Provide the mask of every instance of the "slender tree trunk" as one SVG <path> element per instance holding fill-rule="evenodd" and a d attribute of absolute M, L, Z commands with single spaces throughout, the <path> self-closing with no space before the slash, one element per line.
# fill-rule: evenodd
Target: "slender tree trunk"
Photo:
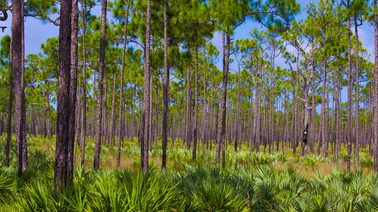
<path fill-rule="evenodd" d="M 12 44 L 13 39 L 11 38 L 10 52 L 9 61 L 9 100 L 8 105 L 7 124 L 7 134 L 6 153 L 5 166 L 9 167 L 9 158 L 11 147 L 11 132 L 12 126 L 11 128 L 12 112 L 13 92 L 13 72 L 12 74 L 13 68 L 13 53 L 12 49 L 13 43 Z"/>
<path fill-rule="evenodd" d="M 100 58 L 99 65 L 98 88 L 97 100 L 96 127 L 96 136 L 94 158 L 94 168 L 95 170 L 99 169 L 101 146 L 101 136 L 102 138 L 101 131 L 102 112 L 103 94 L 103 81 L 105 66 L 105 48 L 106 42 L 105 38 L 106 34 L 106 16 L 107 4 L 107 0 L 103 0 L 102 2 L 101 17 L 101 26 L 100 49 Z"/>
<path fill-rule="evenodd" d="M 162 129 L 162 149 L 163 153 L 162 158 L 162 168 L 165 169 L 166 167 L 166 151 L 168 135 L 167 136 L 168 120 L 168 112 L 169 90 L 169 80 L 170 72 L 169 74 L 168 55 L 168 49 L 169 47 L 167 31 L 168 29 L 167 8 L 168 6 L 167 0 L 164 0 L 164 72 L 163 93 L 163 115 L 162 119 L 163 124 Z"/>
<path fill-rule="evenodd" d="M 148 152 L 150 140 L 149 130 L 150 126 L 149 108 L 150 106 L 150 95 L 149 91 L 150 85 L 150 46 L 151 24 L 151 0 L 147 0 L 147 6 L 146 29 L 146 40 L 145 45 L 144 76 L 144 83 L 143 106 L 143 113 L 141 121 L 141 132 L 144 136 L 141 136 L 143 141 L 141 151 L 141 166 L 144 173 L 148 172 Z"/>
<path fill-rule="evenodd" d="M 81 141 L 82 152 L 81 153 L 81 166 L 84 166 L 85 160 L 85 151 L 86 125 L 86 114 L 87 109 L 86 102 L 87 104 L 86 97 L 86 93 L 87 95 L 86 88 L 86 59 L 85 34 L 86 26 L 85 28 L 86 20 L 86 6 L 84 2 L 84 0 L 81 0 L 82 14 L 82 47 L 83 67 L 83 72 L 82 93 L 82 105 L 81 122 L 82 126 Z"/>
<path fill-rule="evenodd" d="M 192 158 L 194 162 L 196 160 L 197 142 L 197 122 L 198 104 L 198 46 L 196 46 L 195 49 L 195 88 L 195 104 L 193 122 L 193 142 L 194 140 Z"/>
<path fill-rule="evenodd" d="M 219 129 L 216 134 L 216 146 L 217 144 L 216 151 L 216 155 L 215 160 L 216 164 L 218 164 L 220 160 L 220 155 L 222 142 L 224 138 L 224 127 L 225 127 L 223 123 L 225 123 L 225 116 L 223 118 L 223 113 L 225 114 L 225 106 L 223 109 L 223 99 L 227 99 L 226 98 L 227 87 L 224 85 L 227 85 L 227 83 L 223 85 L 222 97 L 221 108 L 221 114 L 220 123 L 222 123 L 223 124 L 219 124 Z M 225 32 L 222 32 L 222 47 L 223 55 L 222 53 L 223 61 L 223 82 L 227 81 L 228 73 L 226 76 L 226 65 L 225 46 Z M 217 122 L 218 124 L 218 119 Z"/>
<path fill-rule="evenodd" d="M 298 90 L 299 72 L 299 57 L 300 53 L 298 51 L 297 60 L 297 73 L 296 80 L 295 93 L 293 101 L 294 105 L 294 111 L 292 111 L 293 113 L 294 119 L 293 119 L 295 123 L 291 125 L 295 125 L 293 127 L 293 133 L 294 136 L 293 141 L 293 154 L 296 154 L 296 151 L 298 139 L 298 132 L 299 112 L 297 96 L 298 96 Z"/>
<path fill-rule="evenodd" d="M 330 113 L 330 107 L 329 105 L 330 101 L 329 94 L 330 92 L 327 88 L 327 94 L 326 101 L 327 99 L 326 111 L 327 111 L 325 124 L 326 124 L 325 132 L 326 138 L 325 145 L 323 149 L 325 149 L 325 157 L 328 157 L 329 149 L 329 144 L 330 138 L 329 140 L 330 129 L 329 131 L 330 125 L 330 117 L 329 119 Z M 329 83 L 327 83 L 327 87 L 329 87 Z"/>
<path fill-rule="evenodd" d="M 81 111 L 81 104 L 79 100 L 78 102 L 77 100 L 77 104 L 75 104 L 76 109 L 75 113 L 79 115 L 76 117 L 75 118 L 75 122 L 78 124 L 75 124 L 76 130 L 76 137 L 75 148 L 74 152 L 76 155 L 76 147 L 78 144 L 81 145 L 80 138 L 81 140 L 81 121 L 80 117 Z M 79 86 L 77 90 L 77 94 L 76 94 L 79 99 L 80 100 L 81 95 L 82 97 L 81 88 L 81 82 L 80 73 L 79 75 L 78 84 Z M 77 70 L 77 67 L 76 68 Z"/>
<path fill-rule="evenodd" d="M 356 15 L 354 19 L 355 25 L 355 31 L 356 47 L 355 51 L 356 59 L 356 104 L 356 121 L 355 125 L 356 129 L 355 138 L 356 138 L 355 147 L 355 162 L 358 167 L 359 165 L 359 121 L 359 42 L 358 29 L 357 18 Z"/>
<path fill-rule="evenodd" d="M 238 141 L 239 137 L 239 133 L 238 128 L 239 130 L 240 116 L 240 105 L 239 107 L 240 101 L 240 66 L 238 66 L 239 70 L 238 71 L 238 89 L 236 107 L 237 105 L 236 114 L 236 120 L 235 125 L 237 129 L 236 128 L 235 134 L 234 150 L 237 151 Z"/>
<path fill-rule="evenodd" d="M 219 126 L 218 134 L 217 139 L 217 151 L 218 159 L 217 163 L 219 160 L 219 152 L 218 147 L 220 150 L 220 145 L 222 145 L 222 167 L 225 168 L 225 139 L 226 119 L 226 111 L 227 91 L 228 76 L 229 66 L 230 46 L 230 36 L 227 32 L 227 36 L 226 53 L 224 62 L 223 81 L 223 87 L 221 103 L 221 110 Z"/>
<path fill-rule="evenodd" d="M 311 129 L 310 136 L 311 140 L 310 147 L 310 151 L 313 155 L 315 150 L 316 132 L 316 117 L 315 100 L 315 92 L 316 88 L 315 81 L 315 77 L 313 77 L 312 80 L 312 104 L 311 121 Z"/>
<path fill-rule="evenodd" d="M 24 25 L 24 3 L 22 0 L 21 5 L 21 14 L 22 18 L 21 25 L 21 56 L 22 54 L 21 61 L 21 90 L 22 97 L 21 100 L 21 112 L 22 132 L 22 167 L 24 171 L 28 168 L 27 157 L 28 156 L 27 151 L 27 147 L 26 132 L 27 134 L 26 127 L 26 119 L 25 98 L 25 81 L 24 77 L 25 73 L 25 65 L 24 61 L 25 55 L 25 40 L 24 36 L 25 32 Z"/>
<path fill-rule="evenodd" d="M 102 132 L 101 131 L 102 138 L 102 144 L 105 145 L 107 144 L 107 135 L 106 137 L 107 131 L 107 101 L 108 87 L 107 76 L 107 72 L 106 74 L 104 70 L 104 80 L 105 84 L 103 94 L 105 96 L 104 100 L 102 104 L 103 105 L 102 110 L 103 115 L 102 116 L 102 130 L 101 128 Z"/>
<path fill-rule="evenodd" d="M 69 114 L 69 138 L 67 151 L 68 162 L 67 171 L 69 179 L 69 187 L 71 184 L 73 179 L 73 175 L 75 160 L 75 155 L 76 151 L 74 151 L 75 131 L 76 122 L 75 105 L 77 105 L 77 78 L 78 56 L 78 18 L 79 14 L 78 7 L 78 0 L 72 0 L 71 28 L 71 45 L 70 50 L 71 48 L 70 59 L 70 85 L 69 92 L 70 100 L 69 104 L 71 110 Z"/>
<path fill-rule="evenodd" d="M 326 85 L 327 70 L 326 61 L 326 55 L 324 55 L 323 58 L 323 83 L 322 94 L 322 98 L 321 117 L 321 136 L 323 151 L 323 157 L 324 157 L 328 156 L 326 154 L 327 149 L 326 148 L 326 144 L 325 119 L 325 95 L 326 89 L 325 91 Z"/>
<path fill-rule="evenodd" d="M 339 133 L 340 127 L 339 129 L 340 124 L 339 107 L 339 97 L 338 99 L 339 93 L 339 86 L 337 78 L 337 73 L 335 73 L 334 76 L 334 81 L 336 89 L 335 90 L 336 92 L 335 97 L 335 101 L 336 107 L 335 105 L 336 113 L 336 119 L 335 128 L 336 136 L 334 148 L 334 163 L 338 164 L 338 155 L 339 137 Z M 334 71 L 337 72 L 337 69 Z"/>
<path fill-rule="evenodd" d="M 117 78 L 116 71 L 113 75 L 113 87 L 112 104 L 111 114 L 110 129 L 110 133 L 108 141 L 109 141 L 109 145 L 113 145 L 113 141 L 115 130 L 115 100 L 116 80 Z"/>
<path fill-rule="evenodd" d="M 375 109 L 374 124 L 374 128 L 373 132 L 378 132 L 378 84 L 378 54 L 375 54 L 375 96 L 374 94 L 375 102 Z M 374 14 L 375 42 L 375 52 L 378 52 L 378 22 L 376 10 L 377 10 L 377 0 L 374 0 Z M 374 170 L 378 172 L 378 154 L 377 156 L 378 133 L 374 133 L 374 144 L 373 148 L 374 160 Z"/>
<path fill-rule="evenodd" d="M 347 21 L 348 29 L 348 77 L 348 118 L 347 139 L 347 170 L 350 171 L 350 164 L 351 152 L 352 132 L 352 115 L 353 97 L 352 88 L 353 90 L 352 79 L 352 75 L 351 56 L 351 35 L 350 31 L 351 21 L 349 16 Z M 347 0 L 347 6 L 349 9 L 350 5 L 350 1 L 348 0 Z"/>
<path fill-rule="evenodd" d="M 0 112 L 0 138 L 2 136 L 3 132 L 3 123 L 4 125 L 3 116 L 3 112 Z"/>
<path fill-rule="evenodd" d="M 255 125 L 254 129 L 255 133 L 254 132 L 255 138 L 255 151 L 258 152 L 259 152 L 261 132 L 261 121 L 260 123 L 261 117 L 261 89 L 259 83 L 259 81 L 257 81 L 256 89 L 255 94 L 255 114 L 256 112 L 255 119 Z"/>
<path fill-rule="evenodd" d="M 131 130 L 132 128 L 131 137 L 131 142 L 135 141 L 134 140 L 135 132 L 135 108 L 134 110 L 135 106 L 135 96 L 137 95 L 133 95 L 132 111 L 132 123 L 131 121 L 132 125 Z M 135 94 L 136 92 L 136 85 L 134 85 L 133 93 Z"/>
<path fill-rule="evenodd" d="M 204 146 L 206 141 L 208 147 L 207 130 L 208 125 L 207 116 L 207 110 L 206 93 L 206 88 L 207 90 L 206 83 L 206 56 L 204 56 L 204 68 L 203 85 L 204 92 L 203 97 L 204 101 L 203 108 L 203 115 L 202 132 L 203 130 L 202 139 L 202 150 L 203 154 L 204 152 L 205 147 Z"/>
<path fill-rule="evenodd" d="M 121 140 L 121 135 L 122 127 L 121 129 L 122 123 L 122 117 L 123 115 L 122 110 L 123 94 L 123 86 L 125 63 L 125 54 L 127 43 L 127 31 L 128 13 L 130 4 L 130 0 L 128 0 L 125 16 L 124 32 L 123 39 L 123 43 L 122 60 L 121 69 L 120 96 L 119 116 L 119 121 L 118 126 L 120 127 L 118 139 L 117 161 L 117 170 L 119 169 L 120 165 L 120 158 Z"/>
<path fill-rule="evenodd" d="M 156 128 L 155 133 L 155 146 L 157 147 L 159 131 L 159 87 L 157 84 L 156 94 L 155 111 L 155 130 Z"/>
<path fill-rule="evenodd" d="M 92 142 L 93 144 L 94 140 L 95 134 L 94 135 L 95 127 L 95 112 L 96 114 L 95 109 L 95 92 L 94 94 L 96 85 L 95 75 L 92 77 L 94 78 L 93 81 L 93 95 L 92 100 L 93 98 L 92 105 L 92 127 L 91 132 Z"/>
<path fill-rule="evenodd" d="M 186 118 L 186 149 L 190 149 L 191 143 L 190 135 L 191 129 L 191 104 L 192 100 L 191 93 L 191 70 L 189 66 L 188 65 L 187 80 L 187 102 L 186 111 L 187 109 Z"/>

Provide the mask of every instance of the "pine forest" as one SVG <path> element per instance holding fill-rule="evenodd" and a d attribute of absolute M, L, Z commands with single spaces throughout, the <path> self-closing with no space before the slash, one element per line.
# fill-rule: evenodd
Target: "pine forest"
<path fill-rule="evenodd" d="M 85 0 L 0 0 L 0 211 L 90 211 L 143 212 L 236 211 L 293 212 L 378 211 L 378 0 Z"/>

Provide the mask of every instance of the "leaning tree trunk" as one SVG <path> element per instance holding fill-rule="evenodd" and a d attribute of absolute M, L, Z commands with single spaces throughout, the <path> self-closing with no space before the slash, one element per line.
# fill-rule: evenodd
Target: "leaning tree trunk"
<path fill-rule="evenodd" d="M 103 81 L 105 66 L 105 48 L 106 42 L 105 38 L 106 34 L 106 16 L 107 4 L 107 0 L 103 0 L 102 4 L 101 15 L 101 24 L 100 47 L 100 57 L 99 66 L 98 87 L 97 102 L 96 125 L 96 139 L 95 143 L 94 162 L 94 168 L 95 170 L 99 169 L 101 146 L 101 139 L 102 135 L 101 134 L 102 130 L 101 128 L 102 114 L 103 92 Z"/>

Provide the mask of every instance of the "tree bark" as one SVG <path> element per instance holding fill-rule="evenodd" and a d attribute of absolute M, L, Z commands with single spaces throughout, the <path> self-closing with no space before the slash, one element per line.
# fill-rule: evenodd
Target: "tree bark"
<path fill-rule="evenodd" d="M 350 31 L 351 19 L 349 16 L 347 20 L 348 38 L 348 118 L 347 139 L 347 170 L 350 171 L 350 165 L 351 151 L 352 131 L 352 115 L 353 97 L 352 88 L 353 90 L 352 79 L 352 75 L 351 56 L 351 35 Z M 350 5 L 350 1 L 348 0 L 347 0 L 347 6 L 349 9 Z"/>
<path fill-rule="evenodd" d="M 334 163 L 338 164 L 338 153 L 339 135 L 339 110 L 339 102 L 338 95 L 339 97 L 338 91 L 339 93 L 339 87 L 337 79 L 337 69 L 335 69 L 334 79 L 335 91 L 336 93 L 334 94 L 335 102 L 335 136 L 334 153 Z"/>
<path fill-rule="evenodd" d="M 313 155 L 315 150 L 316 134 L 316 117 L 315 100 L 315 92 L 316 88 L 315 81 L 315 77 L 313 77 L 312 82 L 312 107 L 313 109 L 311 113 L 311 129 L 310 136 L 311 140 L 310 147 L 310 151 Z"/>
<path fill-rule="evenodd" d="M 105 48 L 106 42 L 105 38 L 106 34 L 106 16 L 107 4 L 107 0 L 103 0 L 102 2 L 101 17 L 101 21 L 100 54 L 99 68 L 98 85 L 97 103 L 96 124 L 96 139 L 95 143 L 94 162 L 94 168 L 95 170 L 99 169 L 101 146 L 101 139 L 102 135 L 101 134 L 102 130 L 101 128 L 102 114 L 103 92 L 103 81 L 105 65 Z"/>
<path fill-rule="evenodd" d="M 23 18 L 22 1 L 12 0 L 12 42 L 13 58 L 14 80 L 15 104 L 15 123 L 16 135 L 17 155 L 17 159 L 18 175 L 21 176 L 23 167 L 22 161 L 23 159 L 22 149 L 23 131 L 22 112 L 23 94 L 23 87 L 22 58 L 22 26 Z"/>
<path fill-rule="evenodd" d="M 13 53 L 12 49 L 13 43 L 12 44 L 13 39 L 11 38 L 10 52 L 9 61 L 9 100 L 8 105 L 7 124 L 7 134 L 6 153 L 5 166 L 9 167 L 9 158 L 11 147 L 11 128 L 12 112 L 13 92 L 13 72 L 12 74 L 13 68 Z"/>
<path fill-rule="evenodd" d="M 355 31 L 356 47 L 355 51 L 356 61 L 356 101 L 356 121 L 355 125 L 356 129 L 355 138 L 355 162 L 358 167 L 359 165 L 359 120 L 359 42 L 358 29 L 357 18 L 356 15 L 354 19 L 355 25 Z"/>
<path fill-rule="evenodd" d="M 121 74 L 121 79 L 120 86 L 121 84 L 120 91 L 120 97 L 119 116 L 118 125 L 120 129 L 119 132 L 118 141 L 117 160 L 117 170 L 119 169 L 120 165 L 120 159 L 121 139 L 121 135 L 122 127 L 121 129 L 122 123 L 122 117 L 123 113 L 122 112 L 123 92 L 123 84 L 125 64 L 125 54 L 127 43 L 127 30 L 128 14 L 130 2 L 130 0 L 128 0 L 125 16 L 124 32 L 123 37 L 123 48 L 122 55 Z"/>
<path fill-rule="evenodd" d="M 220 124 L 222 123 L 225 123 L 225 119 L 224 121 L 222 120 L 226 118 L 224 117 L 223 116 L 223 112 L 225 115 L 225 108 L 223 108 L 223 99 L 226 99 L 225 93 L 226 95 L 227 87 L 224 85 L 227 85 L 227 83 L 223 85 L 222 97 L 221 108 L 221 116 L 219 124 L 219 130 L 217 130 L 216 135 L 216 155 L 215 160 L 216 164 L 218 164 L 220 160 L 220 156 L 222 141 L 223 138 L 224 140 L 224 128 L 225 128 L 224 124 Z M 227 81 L 228 74 L 227 76 L 226 73 L 226 65 L 225 46 L 225 32 L 222 32 L 222 47 L 223 55 L 222 53 L 223 71 L 223 82 Z M 217 122 L 218 124 L 218 119 Z"/>
<path fill-rule="evenodd" d="M 378 132 L 378 84 L 378 54 L 375 54 L 375 96 L 374 94 L 375 102 L 375 109 L 374 124 L 374 128 L 373 132 Z M 378 52 L 378 28 L 377 9 L 377 0 L 374 0 L 374 18 L 375 38 L 375 52 Z M 378 172 L 378 158 L 377 151 L 378 137 L 378 133 L 374 133 L 374 144 L 373 148 L 374 160 L 374 170 Z"/>
<path fill-rule="evenodd" d="M 190 134 L 191 130 L 191 105 L 192 101 L 191 90 L 191 70 L 189 66 L 188 65 L 187 78 L 187 96 L 186 115 L 186 149 L 190 149 L 191 143 L 191 138 Z"/>
<path fill-rule="evenodd" d="M 222 147 L 222 167 L 225 168 L 225 138 L 226 118 L 226 111 L 227 91 L 228 76 L 229 66 L 230 46 L 230 36 L 227 32 L 227 37 L 226 52 L 224 61 L 223 82 L 223 87 L 221 103 L 221 110 L 217 140 L 217 149 L 218 161 L 216 161 L 217 163 L 219 160 L 220 144 Z"/>
<path fill-rule="evenodd" d="M 70 105 L 70 68 L 71 46 L 71 24 L 72 4 L 72 0 L 61 0 L 60 18 L 59 39 L 59 64 L 58 93 L 57 116 L 57 131 L 56 142 L 55 165 L 54 183 L 57 191 L 61 189 L 64 184 L 69 182 L 72 178 L 69 176 L 68 169 L 69 164 L 68 149 L 70 133 L 69 129 L 70 111 L 71 113 Z"/>
<path fill-rule="evenodd" d="M 153 133 L 152 128 L 153 128 L 152 124 L 153 120 L 153 77 L 154 71 L 152 67 L 150 70 L 150 84 L 149 90 L 150 88 L 149 95 L 150 93 L 149 100 L 150 98 L 149 104 L 150 102 L 149 109 L 149 138 L 150 136 L 148 147 L 150 152 L 151 150 L 152 144 L 154 137 L 153 138 Z M 152 49 L 151 58 L 153 58 L 153 51 Z"/>
<path fill-rule="evenodd" d="M 196 46 L 195 49 L 195 88 L 195 104 L 193 122 L 193 142 L 194 140 L 192 158 L 194 162 L 196 160 L 197 142 L 197 122 L 198 104 L 198 46 Z"/>
<path fill-rule="evenodd" d="M 21 91 L 22 96 L 21 101 L 21 112 L 22 132 L 22 167 L 24 171 L 28 168 L 27 157 L 28 156 L 27 151 L 27 147 L 26 132 L 27 134 L 26 127 L 26 119 L 25 98 L 25 90 L 24 85 L 25 87 L 25 81 L 24 77 L 25 73 L 25 65 L 24 61 L 25 55 L 25 40 L 24 36 L 25 32 L 24 27 L 24 3 L 22 0 L 21 5 L 21 14 L 22 18 L 21 25 L 21 56 L 22 54 L 21 61 L 21 83 L 22 89 L 21 87 L 22 93 Z"/>
<path fill-rule="evenodd" d="M 86 44 L 85 38 L 85 34 L 86 26 L 85 28 L 86 18 L 86 5 L 84 4 L 84 0 L 81 0 L 82 14 L 82 47 L 83 67 L 83 74 L 82 91 L 83 95 L 82 96 L 82 105 L 81 122 L 82 126 L 81 141 L 81 146 L 82 150 L 81 155 L 81 166 L 84 166 L 85 160 L 85 148 L 86 128 L 86 115 L 87 111 L 86 104 L 86 93 L 87 95 L 86 88 L 86 51 L 85 42 Z"/>
<path fill-rule="evenodd" d="M 168 137 L 167 133 L 168 123 L 168 111 L 169 91 L 169 80 L 170 72 L 169 74 L 168 53 L 168 47 L 169 49 L 168 37 L 167 32 L 168 28 L 167 9 L 168 5 L 167 0 L 164 0 L 164 74 L 163 95 L 163 103 L 162 132 L 162 149 L 163 153 L 162 156 L 162 169 L 166 169 L 166 150 Z"/>
<path fill-rule="evenodd" d="M 113 92 L 112 99 L 111 116 L 110 127 L 109 140 L 108 138 L 109 145 L 112 145 L 113 147 L 113 142 L 115 130 L 115 102 L 116 80 L 117 78 L 116 69 L 113 75 Z"/>
<path fill-rule="evenodd" d="M 150 120 L 149 114 L 150 106 L 150 90 L 149 92 L 150 84 L 150 46 L 151 24 L 151 0 L 147 0 L 147 6 L 146 29 L 146 40 L 145 45 L 144 76 L 144 81 L 143 104 L 143 112 L 141 122 L 141 133 L 143 134 L 142 138 L 141 159 L 141 166 L 144 173 L 148 172 L 148 165 L 149 157 L 148 152 L 149 148 L 150 138 L 149 132 L 150 124 L 149 120 Z"/>
<path fill-rule="evenodd" d="M 326 141 L 325 124 L 325 95 L 326 89 L 325 91 L 326 85 L 326 79 L 327 75 L 326 70 L 327 72 L 326 61 L 326 55 L 324 55 L 323 58 L 323 82 L 322 95 L 322 99 L 321 116 L 321 136 L 323 151 L 323 157 L 326 157 Z"/>
<path fill-rule="evenodd" d="M 78 19 L 79 15 L 78 6 L 78 0 L 72 0 L 71 28 L 71 38 L 70 73 L 70 86 L 69 91 L 70 105 L 69 130 L 68 153 L 68 162 L 67 171 L 69 178 L 69 184 L 70 186 L 73 178 L 73 173 L 75 161 L 75 155 L 76 151 L 74 151 L 75 132 L 76 120 L 77 118 L 75 112 L 75 105 L 79 105 L 77 102 L 77 78 L 78 56 Z"/>

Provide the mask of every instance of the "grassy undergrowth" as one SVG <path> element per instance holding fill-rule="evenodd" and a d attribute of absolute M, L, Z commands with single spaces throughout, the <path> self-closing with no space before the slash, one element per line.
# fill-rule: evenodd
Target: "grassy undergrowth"
<path fill-rule="evenodd" d="M 101 170 L 95 171 L 91 170 L 93 158 L 94 145 L 87 139 L 85 163 L 84 167 L 76 165 L 74 173 L 73 189 L 67 190 L 60 194 L 55 194 L 53 184 L 54 168 L 55 138 L 49 139 L 40 137 L 28 136 L 29 168 L 20 179 L 17 175 L 14 142 L 12 148 L 11 167 L 5 167 L 0 162 L 0 211 L 315 211 L 378 211 L 378 175 L 372 172 L 372 160 L 364 149 L 360 155 L 360 167 L 355 167 L 352 173 L 345 172 L 344 155 L 339 154 L 340 164 L 334 164 L 332 154 L 327 158 L 315 155 L 300 156 L 292 154 L 289 147 L 285 147 L 285 153 L 266 154 L 249 152 L 247 146 L 243 145 L 241 151 L 234 152 L 231 145 L 226 154 L 227 169 L 222 169 L 214 164 L 215 151 L 199 151 L 197 161 L 191 161 L 191 151 L 185 149 L 181 142 L 176 142 L 174 147 L 169 147 L 167 152 L 168 166 L 167 171 L 161 171 L 160 164 L 162 151 L 160 146 L 153 146 L 150 153 L 150 171 L 144 175 L 140 173 L 140 150 L 136 142 L 125 142 L 121 152 L 122 170 L 115 172 L 117 148 L 103 145 L 101 155 Z M 0 160 L 5 161 L 5 135 L 0 140 Z M 81 150 L 78 146 L 76 160 L 79 164 Z M 341 152 L 346 152 L 343 146 Z"/>

